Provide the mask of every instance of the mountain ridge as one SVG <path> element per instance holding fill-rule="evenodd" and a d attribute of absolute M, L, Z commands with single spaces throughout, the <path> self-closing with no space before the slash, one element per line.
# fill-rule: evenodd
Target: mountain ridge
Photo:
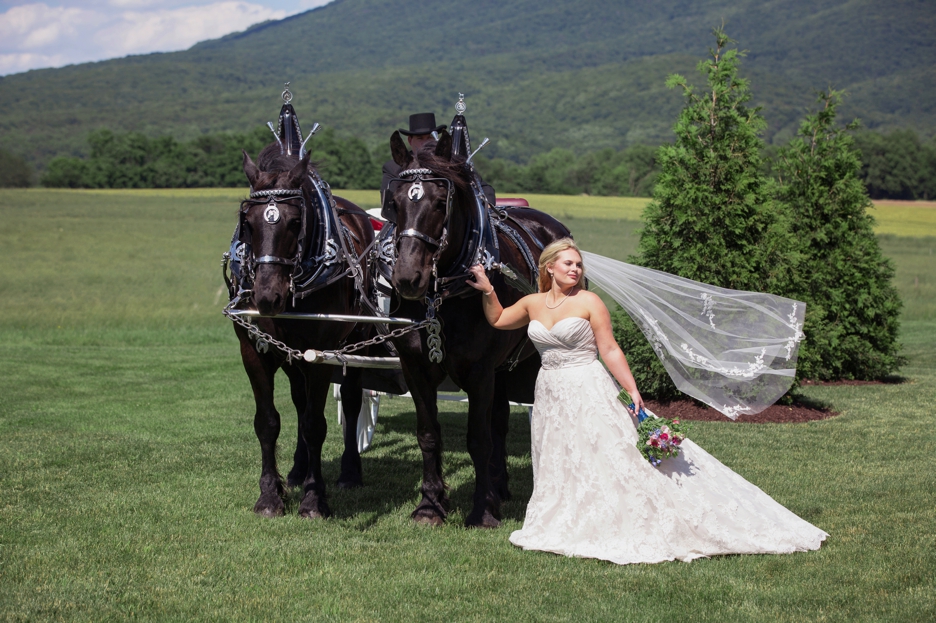
<path fill-rule="evenodd" d="M 767 141 L 781 142 L 793 135 L 816 91 L 830 85 L 853 92 L 842 108 L 842 119 L 861 117 L 872 128 L 912 127 L 926 135 L 936 134 L 936 15 L 919 0 L 819 0 L 815 1 L 675 0 L 664 4 L 634 1 L 588 0 L 558 2 L 470 0 L 455 5 L 439 0 L 427 0 L 417 8 L 399 0 L 338 0 L 301 14 L 268 22 L 178 52 L 134 56 L 55 69 L 37 70 L 0 78 L 0 146 L 25 156 L 40 167 L 54 156 L 82 154 L 87 132 L 100 127 L 187 139 L 208 132 L 244 132 L 276 116 L 283 83 L 290 80 L 300 118 L 309 126 L 314 120 L 365 139 L 372 148 L 382 144 L 412 111 L 433 110 L 446 123 L 459 91 L 467 94 L 469 124 L 474 132 L 493 138 L 485 155 L 524 161 L 532 155 L 561 145 L 577 152 L 668 140 L 683 98 L 664 88 L 665 75 L 676 72 L 698 81 L 694 67 L 712 45 L 711 28 L 722 23 L 747 56 L 741 66 L 768 121 Z"/>

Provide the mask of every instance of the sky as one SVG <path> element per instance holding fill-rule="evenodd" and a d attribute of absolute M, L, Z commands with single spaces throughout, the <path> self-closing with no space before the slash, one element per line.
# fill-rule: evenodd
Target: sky
<path fill-rule="evenodd" d="M 218 38 L 233 32 L 241 31 L 258 22 L 281 19 L 327 3 L 331 0 L 47 0 L 40 2 L 29 0 L 0 0 L 0 76 L 36 69 L 123 57 L 128 55 L 185 50 L 200 41 Z"/>

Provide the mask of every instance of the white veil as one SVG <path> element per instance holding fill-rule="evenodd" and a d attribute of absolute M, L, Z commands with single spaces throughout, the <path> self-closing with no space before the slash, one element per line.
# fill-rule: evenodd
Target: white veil
<path fill-rule="evenodd" d="M 588 278 L 620 304 L 643 332 L 679 390 L 707 404 L 732 419 L 764 410 L 788 391 L 794 379 L 799 342 L 803 339 L 804 303 L 774 295 L 725 289 L 654 270 L 625 263 L 588 252 L 582 252 Z"/>

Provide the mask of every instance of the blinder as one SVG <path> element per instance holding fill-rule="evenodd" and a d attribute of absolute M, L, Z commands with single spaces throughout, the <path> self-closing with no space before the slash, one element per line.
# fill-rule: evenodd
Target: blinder
<path fill-rule="evenodd" d="M 381 211 L 381 218 L 388 222 L 395 224 L 397 219 L 397 207 L 392 193 L 388 190 L 385 194 Z M 392 181 L 400 179 L 395 177 Z"/>

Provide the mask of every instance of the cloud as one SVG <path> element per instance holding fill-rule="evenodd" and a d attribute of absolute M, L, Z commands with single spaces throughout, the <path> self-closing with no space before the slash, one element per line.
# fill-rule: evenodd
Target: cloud
<path fill-rule="evenodd" d="M 105 2 L 83 2 L 81 6 L 50 6 L 42 2 L 15 6 L 0 15 L 0 75 L 42 67 L 53 67 L 144 53 L 173 51 L 185 49 L 200 41 L 217 38 L 267 20 L 281 19 L 294 12 L 249 2 L 235 0 L 194 4 L 197 0 L 189 0 L 185 3 L 148 0 L 109 0 Z"/>

